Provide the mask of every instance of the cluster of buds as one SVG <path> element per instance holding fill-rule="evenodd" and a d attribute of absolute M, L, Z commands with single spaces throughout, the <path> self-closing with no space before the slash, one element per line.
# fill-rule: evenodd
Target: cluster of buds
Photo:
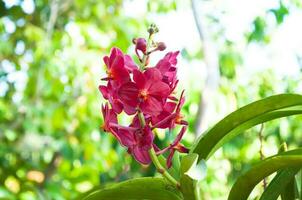
<path fill-rule="evenodd" d="M 178 82 L 177 75 L 177 58 L 179 51 L 167 53 L 155 66 L 149 67 L 148 65 L 150 55 L 156 51 L 163 51 L 166 47 L 163 42 L 153 42 L 152 35 L 159 31 L 153 27 L 148 30 L 149 34 L 148 40 L 141 38 L 134 39 L 135 49 L 136 54 L 139 58 L 140 64 L 137 66 L 130 56 L 125 54 L 118 48 L 112 48 L 110 55 L 103 58 L 107 72 L 107 77 L 101 79 L 107 83 L 99 86 L 99 89 L 105 99 L 109 102 L 102 106 L 102 112 L 104 119 L 103 130 L 112 134 L 119 142 L 123 146 L 127 148 L 128 152 L 139 162 L 143 164 L 151 163 L 150 150 L 154 150 L 157 155 L 163 154 L 169 152 L 167 160 L 167 166 L 171 167 L 173 154 L 177 151 L 184 153 L 188 152 L 187 148 L 183 146 L 180 142 L 187 128 L 188 123 L 182 118 L 181 109 L 185 100 L 183 91 L 178 99 L 174 94 Z M 161 149 L 154 143 L 155 133 L 154 129 L 167 129 L 170 133 L 177 125 L 182 126 L 179 133 L 174 141 L 165 148 Z M 127 126 L 120 125 L 116 116 L 123 112 L 132 117 L 132 122 Z"/>

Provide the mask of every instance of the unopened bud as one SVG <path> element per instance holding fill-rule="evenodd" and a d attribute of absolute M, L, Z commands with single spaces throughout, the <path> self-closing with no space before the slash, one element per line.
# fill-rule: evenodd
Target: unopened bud
<path fill-rule="evenodd" d="M 159 32 L 159 31 L 158 27 L 154 24 L 153 23 L 149 26 L 148 31 L 150 35 L 151 35 L 155 33 Z"/>
<path fill-rule="evenodd" d="M 166 46 L 164 42 L 158 42 L 157 45 L 157 50 L 162 51 L 164 51 L 166 48 Z"/>
<path fill-rule="evenodd" d="M 134 41 L 132 42 L 136 45 L 135 48 L 137 50 L 139 50 L 142 51 L 145 55 L 147 47 L 147 43 L 145 39 L 143 38 L 136 38 L 132 40 Z"/>

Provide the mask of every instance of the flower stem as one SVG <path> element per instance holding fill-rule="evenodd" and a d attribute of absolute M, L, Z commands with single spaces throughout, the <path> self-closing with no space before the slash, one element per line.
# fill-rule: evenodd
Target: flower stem
<path fill-rule="evenodd" d="M 149 152 L 150 157 L 158 172 L 161 173 L 164 178 L 165 178 L 172 184 L 176 187 L 179 187 L 180 185 L 169 173 L 161 164 L 159 160 L 153 147 L 152 146 Z M 143 113 L 139 110 L 138 113 L 138 117 L 142 128 L 143 127 L 146 125 L 146 124 Z"/>
<path fill-rule="evenodd" d="M 143 56 L 141 64 L 141 68 L 142 70 L 145 69 L 146 64 L 148 56 L 149 56 L 149 51 L 151 44 L 153 40 L 153 37 L 154 33 L 150 33 L 149 37 L 148 38 L 147 43 L 146 52 Z"/>
<path fill-rule="evenodd" d="M 145 119 L 143 114 L 139 109 L 138 112 L 138 117 L 140 124 L 142 128 L 146 126 L 146 124 Z"/>
<path fill-rule="evenodd" d="M 176 187 L 179 187 L 180 185 L 169 173 L 161 164 L 157 157 L 157 156 L 153 148 L 152 147 L 149 151 L 149 155 L 150 155 L 152 161 L 159 173 L 161 173 L 164 178 L 165 178 L 172 184 Z"/>

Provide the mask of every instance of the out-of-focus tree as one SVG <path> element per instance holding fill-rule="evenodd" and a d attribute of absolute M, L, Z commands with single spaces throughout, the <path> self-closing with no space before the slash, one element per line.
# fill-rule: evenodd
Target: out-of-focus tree
<path fill-rule="evenodd" d="M 126 52 L 133 37 L 143 34 L 151 15 L 163 15 L 180 10 L 184 4 L 191 10 L 190 1 L 171 0 L 165 1 L 145 1 L 145 7 L 136 7 L 136 10 L 146 10 L 142 17 L 135 17 L 127 6 L 133 1 L 111 0 L 106 1 L 62 0 L 25 0 L 23 1 L 0 1 L 0 198 L 17 199 L 71 199 L 93 188 L 103 184 L 126 179 L 130 177 L 145 176 L 156 173 L 154 169 L 140 166 L 119 146 L 113 138 L 99 129 L 101 122 L 100 112 L 101 98 L 98 91 L 99 79 L 105 75 L 101 58 L 108 53 L 111 46 L 117 46 Z M 226 37 L 228 29 L 223 22 L 224 16 L 229 10 L 217 1 L 202 1 L 207 7 L 202 19 L 209 37 L 217 52 L 220 79 L 217 90 L 222 100 L 213 100 L 214 107 L 225 112 L 248 103 L 259 98 L 282 92 L 296 92 L 301 85 L 301 74 L 291 77 L 285 76 L 280 80 L 273 69 L 263 70 L 250 77 L 243 73 L 245 62 L 245 51 L 249 45 L 269 46 L 272 33 L 282 26 L 293 11 L 302 7 L 300 0 L 292 0 L 287 2 L 282 0 L 276 8 L 269 8 L 261 15 L 255 15 L 248 30 L 241 36 L 241 44 Z M 207 180 L 202 184 L 203 196 L 207 199 L 224 199 L 229 186 L 225 183 L 230 182 L 243 170 L 250 166 L 242 161 L 244 157 L 253 160 L 259 159 L 259 144 L 253 140 L 253 136 L 247 132 L 243 138 L 236 138 L 216 154 L 217 160 L 210 160 Z M 264 151 L 265 155 L 277 150 L 278 144 L 285 141 L 291 146 L 302 146 L 300 117 L 268 123 L 264 129 Z M 192 141 L 196 121 L 193 108 L 198 104 L 202 87 L 198 86 L 198 91 L 188 88 L 187 101 L 184 108 L 190 123 L 190 133 L 187 139 Z M 182 57 L 189 62 L 193 61 L 204 62 L 205 55 L 198 40 L 198 52 L 193 52 L 187 49 L 181 49 Z M 165 143 L 170 139 L 164 137 L 161 142 Z M 253 129 L 249 132 L 258 132 L 258 129 Z M 241 151 L 234 151 L 235 146 Z M 297 54 L 297 59 L 302 57 Z M 211 114 L 216 118 L 216 113 Z"/>

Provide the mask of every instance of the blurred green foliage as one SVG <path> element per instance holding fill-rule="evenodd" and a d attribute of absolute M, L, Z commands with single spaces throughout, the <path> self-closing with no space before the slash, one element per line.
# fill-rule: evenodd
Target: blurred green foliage
<path fill-rule="evenodd" d="M 128 14 L 131 10 L 126 10 L 124 6 L 125 1 L 119 0 L 97 1 L 93 0 L 85 1 L 35 0 L 31 11 L 25 4 L 29 1 L 18 1 L 13 5 L 9 5 L 0 0 L 0 198 L 9 199 L 73 199 L 93 188 L 134 177 L 154 175 L 155 171 L 153 167 L 139 166 L 112 137 L 98 129 L 102 121 L 100 113 L 101 97 L 98 91 L 99 80 L 104 74 L 103 65 L 101 59 L 103 55 L 107 54 L 112 46 L 117 46 L 127 53 L 133 37 L 144 36 L 148 21 L 147 14 L 163 14 L 176 11 L 182 4 L 178 1 L 146 1 L 147 11 L 144 18 L 136 18 Z M 242 55 L 236 44 L 220 37 L 219 60 L 221 79 L 219 90 L 226 100 L 225 107 L 228 103 L 237 107 L 242 106 L 251 101 L 280 92 L 294 92 L 299 86 L 301 74 L 294 79 L 285 77 L 280 83 L 271 71 L 259 72 L 256 77 L 248 79 L 249 88 L 238 83 L 241 77 L 237 74 L 244 62 Z M 215 159 L 209 161 L 207 180 L 201 183 L 204 199 L 224 199 L 230 185 L 239 174 L 250 166 L 247 162 L 259 160 L 259 141 L 250 132 L 260 131 L 255 128 L 245 133 L 243 138 L 236 138 L 215 155 Z M 295 117 L 288 120 L 284 119 L 268 123 L 265 127 L 264 135 L 265 139 L 264 144 L 269 152 L 274 152 L 283 141 L 294 147 L 302 145 L 302 134 L 301 117 Z M 266 16 L 256 16 L 251 25 L 252 30 L 246 34 L 246 45 L 259 42 L 268 45 L 271 33 L 267 30 Z M 190 131 L 188 139 L 184 142 L 188 147 L 194 136 L 194 113 L 192 108 L 198 104 L 200 90 L 189 89 L 184 111 L 190 123 Z M 267 11 L 274 14 L 277 24 L 282 24 L 291 11 L 280 1 L 280 7 Z M 190 61 L 203 58 L 204 52 L 191 53 L 185 49 L 181 49 L 184 58 Z M 223 28 L 219 20 L 210 20 L 211 25 Z M 171 136 L 158 141 L 159 145 L 168 143 Z M 297 7 L 301 6 L 300 1 L 290 1 Z"/>

